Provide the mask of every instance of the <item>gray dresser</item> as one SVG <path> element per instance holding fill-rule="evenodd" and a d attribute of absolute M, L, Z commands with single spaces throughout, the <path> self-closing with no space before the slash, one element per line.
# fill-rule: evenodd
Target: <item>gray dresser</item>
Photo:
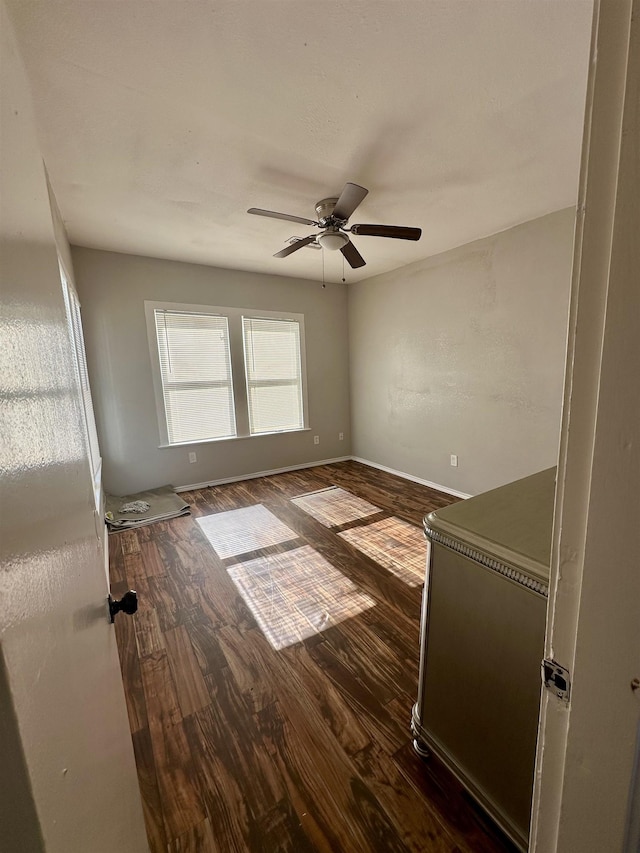
<path fill-rule="evenodd" d="M 422 755 L 437 754 L 522 851 L 527 849 L 541 683 L 556 468 L 552 468 L 429 514 L 424 523 L 429 549 L 421 628 L 421 659 L 418 697 L 412 716 L 415 749 Z"/>

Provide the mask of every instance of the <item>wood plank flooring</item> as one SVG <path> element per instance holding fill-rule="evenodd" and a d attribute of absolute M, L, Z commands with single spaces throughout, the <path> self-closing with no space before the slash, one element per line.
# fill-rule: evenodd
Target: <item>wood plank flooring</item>
<path fill-rule="evenodd" d="M 109 536 L 112 593 L 118 597 L 129 586 L 138 590 L 139 612 L 132 618 L 119 614 L 115 626 L 151 853 L 313 853 L 514 853 L 510 845 L 435 758 L 424 763 L 413 751 L 408 723 L 417 688 L 421 586 L 415 575 L 416 543 L 405 524 L 380 523 L 395 518 L 419 527 L 425 514 L 455 499 L 352 461 L 185 493 L 192 515 Z M 341 488 L 348 496 L 336 494 L 294 502 L 298 498 L 331 487 Z M 378 523 L 377 532 L 367 547 L 366 525 Z M 397 570 L 403 559 L 414 564 L 408 575 Z M 263 509 L 235 516 L 232 511 L 259 506 Z"/>

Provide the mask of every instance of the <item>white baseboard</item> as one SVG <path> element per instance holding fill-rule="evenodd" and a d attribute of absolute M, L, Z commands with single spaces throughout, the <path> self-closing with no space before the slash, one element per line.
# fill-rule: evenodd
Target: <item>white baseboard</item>
<path fill-rule="evenodd" d="M 174 487 L 175 492 L 183 492 L 248 480 L 278 474 L 346 461 L 354 461 L 395 475 L 402 478 L 457 497 L 466 498 L 473 496 L 391 468 L 365 459 L 353 456 L 345 456 L 312 462 L 233 477 Z"/>
<path fill-rule="evenodd" d="M 233 477 L 207 481 L 200 483 L 173 487 L 175 492 L 180 492 L 190 491 L 220 485 L 237 482 L 299 470 L 351 460 L 351 456 L 344 456 L 335 458 L 306 463 L 253 473 Z"/>
<path fill-rule="evenodd" d="M 464 493 L 446 486 L 432 482 L 386 466 L 363 458 L 352 456 L 352 460 L 360 463 L 392 474 L 410 481 L 415 482 L 441 492 L 465 499 L 472 497 L 471 494 Z"/>

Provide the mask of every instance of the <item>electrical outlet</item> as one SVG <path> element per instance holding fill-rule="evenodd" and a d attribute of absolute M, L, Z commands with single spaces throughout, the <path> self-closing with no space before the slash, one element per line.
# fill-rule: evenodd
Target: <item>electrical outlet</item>
<path fill-rule="evenodd" d="M 314 445 L 319 445 L 320 441 L 320 437 L 317 435 L 313 437 Z"/>
<path fill-rule="evenodd" d="M 458 466 L 458 456 L 454 454 L 451 454 L 450 459 L 450 464 L 453 468 Z"/>
<path fill-rule="evenodd" d="M 197 461 L 197 456 L 196 452 L 189 452 L 188 456 L 190 464 L 191 463 L 196 463 Z"/>
<path fill-rule="evenodd" d="M 343 432 L 339 432 L 338 437 L 340 441 L 343 441 L 344 439 L 344 434 Z"/>

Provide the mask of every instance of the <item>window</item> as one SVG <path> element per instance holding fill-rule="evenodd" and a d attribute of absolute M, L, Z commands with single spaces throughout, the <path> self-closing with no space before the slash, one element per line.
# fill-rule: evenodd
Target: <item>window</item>
<path fill-rule="evenodd" d="M 238 309 L 145 302 L 145 307 L 161 441 L 161 445 L 173 445 L 261 435 L 306 429 L 306 400 L 304 344 L 304 318 L 300 315 L 287 315 Z"/>
<path fill-rule="evenodd" d="M 297 321 L 289 320 L 243 317 L 244 350 L 250 431 L 252 435 L 276 431 L 301 429 L 303 425 L 302 385 L 300 350 L 300 327 Z"/>
<path fill-rule="evenodd" d="M 154 314 L 168 439 L 171 444 L 236 436 L 235 418 L 231 372 L 228 321 L 224 316 L 163 310 L 156 310 Z"/>

